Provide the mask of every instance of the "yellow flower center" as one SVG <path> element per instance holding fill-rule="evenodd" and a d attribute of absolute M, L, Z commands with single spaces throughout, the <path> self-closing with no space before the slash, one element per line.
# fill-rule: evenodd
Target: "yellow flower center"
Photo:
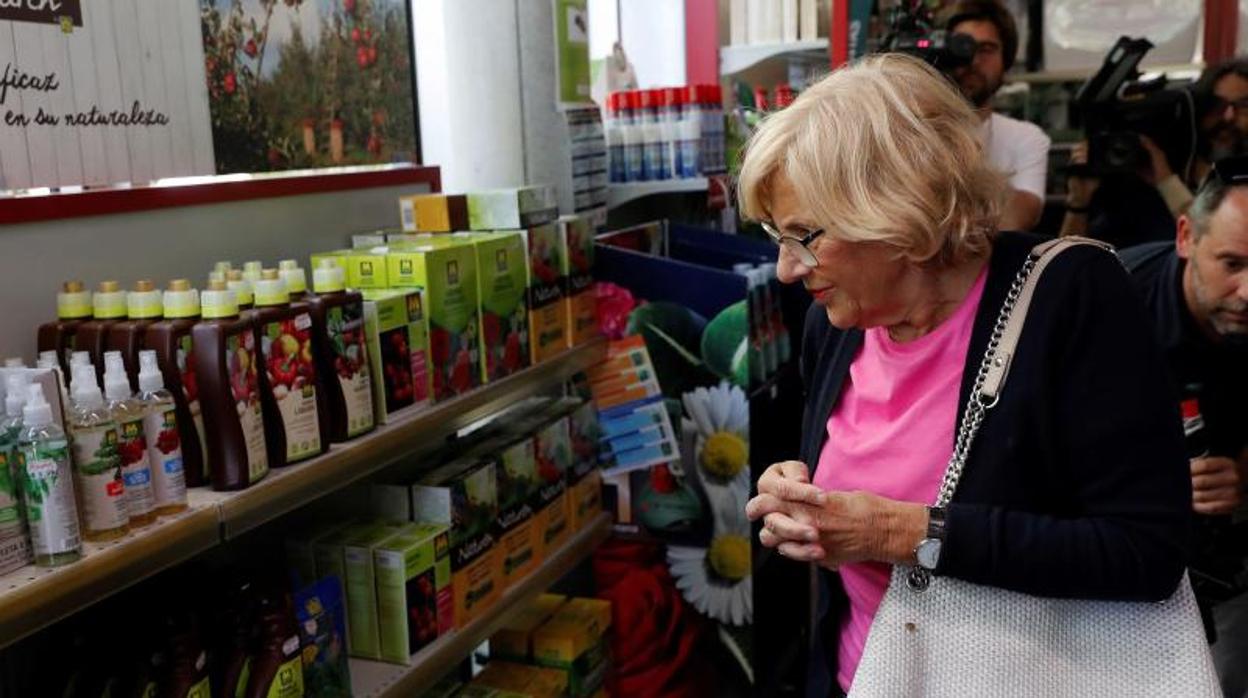
<path fill-rule="evenodd" d="M 721 431 L 710 435 L 705 442 L 700 457 L 700 462 L 703 468 L 714 476 L 725 479 L 730 479 L 737 475 L 747 465 L 748 457 L 748 446 L 740 437 L 733 433 Z"/>
<path fill-rule="evenodd" d="M 737 535 L 727 534 L 716 537 L 712 542 L 707 557 L 708 562 L 712 570 L 720 577 L 731 582 L 738 582 L 745 578 L 750 572 L 750 559 L 751 555 L 750 544 L 747 538 Z"/>

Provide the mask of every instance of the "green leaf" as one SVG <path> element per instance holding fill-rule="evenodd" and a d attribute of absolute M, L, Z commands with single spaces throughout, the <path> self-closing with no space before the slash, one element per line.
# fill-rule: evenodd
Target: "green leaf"
<path fill-rule="evenodd" d="M 696 387 L 716 383 L 716 377 L 707 370 L 699 356 L 699 348 L 706 320 L 690 309 L 680 304 L 668 302 L 652 302 L 636 307 L 630 315 L 627 330 L 628 334 L 639 334 L 644 338 L 662 389 L 666 395 L 678 396 Z"/>
<path fill-rule="evenodd" d="M 701 341 L 701 355 L 708 368 L 721 378 L 728 380 L 743 388 L 747 387 L 749 382 L 748 343 L 748 302 L 743 300 L 726 308 L 713 318 L 707 326 Z"/>

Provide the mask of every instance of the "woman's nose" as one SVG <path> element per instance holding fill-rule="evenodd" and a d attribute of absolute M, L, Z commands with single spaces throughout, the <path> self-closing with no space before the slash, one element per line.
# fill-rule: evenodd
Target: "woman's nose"
<path fill-rule="evenodd" d="M 777 270 L 777 277 L 781 282 L 786 284 L 798 282 L 809 273 L 810 268 L 800 262 L 792 253 L 788 252 L 784 246 L 780 246 L 778 251 Z"/>

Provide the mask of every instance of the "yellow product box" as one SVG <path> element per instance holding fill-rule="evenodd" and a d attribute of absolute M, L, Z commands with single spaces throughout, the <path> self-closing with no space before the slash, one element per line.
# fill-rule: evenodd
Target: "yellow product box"
<path fill-rule="evenodd" d="M 490 661 L 473 682 L 474 684 L 533 698 L 563 698 L 569 695 L 567 675 L 563 672 L 535 666 L 503 661 Z"/>
<path fill-rule="evenodd" d="M 524 238 L 518 231 L 495 233 L 457 233 L 452 237 L 472 243 L 476 255 L 478 291 L 481 322 L 480 342 L 483 382 L 495 381 L 528 367 L 531 362 L 529 315 L 529 277 L 528 260 Z"/>
<path fill-rule="evenodd" d="M 529 332 L 531 359 L 534 364 L 550 359 L 568 348 L 567 318 L 564 302 L 564 289 L 561 281 L 562 251 L 558 227 L 553 223 L 523 230 L 529 258 Z"/>
<path fill-rule="evenodd" d="M 561 269 L 564 297 L 563 301 L 568 346 L 576 346 L 592 340 L 599 335 L 599 322 L 597 312 L 597 301 L 594 285 L 593 270 L 595 247 L 592 223 L 586 218 L 579 216 L 563 216 L 558 221 Z"/>
<path fill-rule="evenodd" d="M 452 629 L 454 604 L 449 556 L 449 539 L 447 526 L 439 523 L 415 523 L 373 550 L 376 572 L 376 594 L 380 659 L 405 664 L 409 657 Z"/>
<path fill-rule="evenodd" d="M 585 698 L 593 695 L 602 688 L 610 662 L 609 643 L 607 633 L 611 623 L 611 607 L 609 602 L 595 599 L 574 598 L 570 600 L 558 609 L 552 618 L 533 634 L 534 661 L 539 665 L 565 672 L 568 680 L 569 695 L 578 698 Z"/>
<path fill-rule="evenodd" d="M 399 197 L 399 201 L 402 229 L 406 232 L 449 232 L 468 229 L 469 223 L 467 197 L 461 194 L 426 193 Z"/>
<path fill-rule="evenodd" d="M 494 604 L 501 593 L 504 583 L 502 549 L 497 540 L 498 505 L 496 463 L 490 458 L 466 457 L 451 462 L 433 471 L 411 486 L 412 513 L 419 520 L 444 524 L 450 527 L 450 548 L 455 628 L 462 628 Z"/>
<path fill-rule="evenodd" d="M 476 254 L 471 242 L 444 236 L 445 242 L 425 245 L 399 245 L 388 249 L 387 258 L 389 283 L 397 287 L 417 287 L 423 289 L 428 318 L 433 400 L 437 402 L 466 392 L 480 385 L 482 380 L 479 339 L 480 325 Z"/>
<path fill-rule="evenodd" d="M 353 250 L 347 249 L 340 249 L 331 251 L 315 253 L 310 256 L 310 269 L 315 269 L 320 267 L 323 260 L 330 260 L 344 270 L 345 275 L 348 269 L 348 263 L 347 259 Z"/>
<path fill-rule="evenodd" d="M 375 246 L 370 248 L 353 249 L 345 256 L 347 283 L 349 287 L 360 290 L 384 289 L 389 288 L 391 284 L 387 271 L 387 253 L 389 248 L 385 246 Z"/>
<path fill-rule="evenodd" d="M 523 608 L 490 638 L 490 658 L 514 661 L 523 663 L 533 661 L 533 634 L 566 602 L 567 597 L 556 594 L 542 594 Z"/>
<path fill-rule="evenodd" d="M 554 188 L 548 185 L 532 185 L 515 188 L 498 189 L 472 192 L 467 195 L 469 226 L 470 230 L 483 231 L 524 228 L 554 221 L 558 216 L 558 206 Z"/>
<path fill-rule="evenodd" d="M 351 238 L 352 249 L 364 249 L 387 245 L 387 231 L 383 230 L 373 232 L 353 234 Z"/>
<path fill-rule="evenodd" d="M 369 354 L 369 364 L 373 372 L 372 388 L 376 421 L 382 425 L 391 421 L 396 413 L 409 408 L 427 405 L 431 400 L 433 386 L 428 314 L 422 291 L 415 289 L 371 290 L 363 292 L 363 304 L 365 343 Z"/>

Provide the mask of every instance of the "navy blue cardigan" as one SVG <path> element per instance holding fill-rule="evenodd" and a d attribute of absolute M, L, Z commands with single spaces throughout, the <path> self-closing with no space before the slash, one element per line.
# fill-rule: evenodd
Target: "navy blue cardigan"
<path fill-rule="evenodd" d="M 1166 368 L 1144 309 L 1116 256 L 1087 245 L 1066 251 L 1049 265 L 1039 284 L 999 403 L 987 413 L 948 513 L 947 536 L 937 574 L 1040 596 L 1144 601 L 1165 599 L 1174 591 L 1187 561 L 1191 498 L 1190 476 L 1175 399 L 1166 380 Z M 826 439 L 826 424 L 863 339 L 861 330 L 840 331 L 830 325 L 822 307 L 813 305 L 807 315 L 802 355 L 802 373 L 807 392 L 801 458 L 814 468 Z M 983 296 L 975 321 L 962 382 L 958 413 L 962 414 L 993 325 L 1011 282 L 1039 237 L 1003 232 L 995 241 Z M 833 594 L 840 594 L 840 584 L 828 579 Z"/>

